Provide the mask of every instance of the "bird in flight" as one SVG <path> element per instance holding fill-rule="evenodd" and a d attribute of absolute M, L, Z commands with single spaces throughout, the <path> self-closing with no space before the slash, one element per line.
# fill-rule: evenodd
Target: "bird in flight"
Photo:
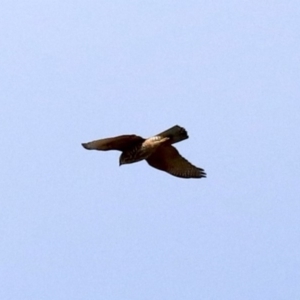
<path fill-rule="evenodd" d="M 204 169 L 196 167 L 184 158 L 180 154 L 176 148 L 171 145 L 189 138 L 187 132 L 184 128 L 176 125 L 167 130 L 146 139 L 136 135 L 124 135 L 92 141 L 86 143 L 82 143 L 83 147 L 88 150 L 100 150 L 104 151 L 113 150 L 118 150 L 122 152 L 119 159 L 119 165 L 134 163 L 145 159 L 149 165 L 153 167 L 166 172 L 174 176 L 184 178 L 202 178 L 207 176 Z"/>

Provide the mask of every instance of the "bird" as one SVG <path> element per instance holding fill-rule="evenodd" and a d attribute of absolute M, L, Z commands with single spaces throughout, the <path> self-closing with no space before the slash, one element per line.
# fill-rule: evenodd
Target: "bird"
<path fill-rule="evenodd" d="M 141 161 L 146 160 L 149 165 L 155 168 L 168 173 L 174 176 L 182 178 L 205 178 L 206 174 L 204 169 L 195 166 L 182 156 L 176 148 L 172 145 L 189 138 L 187 131 L 183 127 L 176 125 L 156 135 L 146 138 L 133 134 L 128 134 L 96 140 L 81 144 L 86 150 L 98 150 L 102 151 L 117 150 L 122 152 L 119 158 L 119 165 L 129 164 Z"/>

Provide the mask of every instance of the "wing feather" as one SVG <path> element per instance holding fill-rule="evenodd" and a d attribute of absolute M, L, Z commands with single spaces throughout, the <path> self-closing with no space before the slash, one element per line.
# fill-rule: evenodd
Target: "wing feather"
<path fill-rule="evenodd" d="M 108 138 L 91 141 L 92 142 L 82 143 L 83 147 L 88 150 L 103 150 L 101 151 L 116 150 L 123 151 L 128 148 L 131 147 L 140 142 L 142 142 L 145 140 L 141 137 L 136 135 L 123 135 L 119 136 Z"/>
<path fill-rule="evenodd" d="M 199 178 L 206 177 L 206 174 L 204 170 L 193 165 L 183 157 L 180 154 L 176 148 L 170 145 L 166 144 L 160 146 L 151 156 L 146 159 L 149 165 L 160 170 L 170 173 L 171 175 L 183 178 Z"/>

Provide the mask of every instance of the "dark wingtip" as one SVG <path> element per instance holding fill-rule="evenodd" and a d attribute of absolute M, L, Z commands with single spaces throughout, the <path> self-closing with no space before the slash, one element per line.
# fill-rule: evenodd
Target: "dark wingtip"
<path fill-rule="evenodd" d="M 207 175 L 204 169 L 200 168 L 199 169 L 200 173 L 198 174 L 200 175 L 199 178 L 206 178 L 207 176 Z"/>
<path fill-rule="evenodd" d="M 81 143 L 82 147 L 88 150 L 90 150 L 89 146 L 88 148 L 88 143 Z"/>

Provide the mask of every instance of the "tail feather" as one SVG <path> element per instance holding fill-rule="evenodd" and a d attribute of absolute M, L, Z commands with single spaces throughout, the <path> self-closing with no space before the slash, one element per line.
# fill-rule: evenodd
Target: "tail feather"
<path fill-rule="evenodd" d="M 186 130 L 184 128 L 177 125 L 174 126 L 170 128 L 165 131 L 158 134 L 156 135 L 163 137 L 168 137 L 171 144 L 172 144 L 188 139 L 188 134 Z"/>

